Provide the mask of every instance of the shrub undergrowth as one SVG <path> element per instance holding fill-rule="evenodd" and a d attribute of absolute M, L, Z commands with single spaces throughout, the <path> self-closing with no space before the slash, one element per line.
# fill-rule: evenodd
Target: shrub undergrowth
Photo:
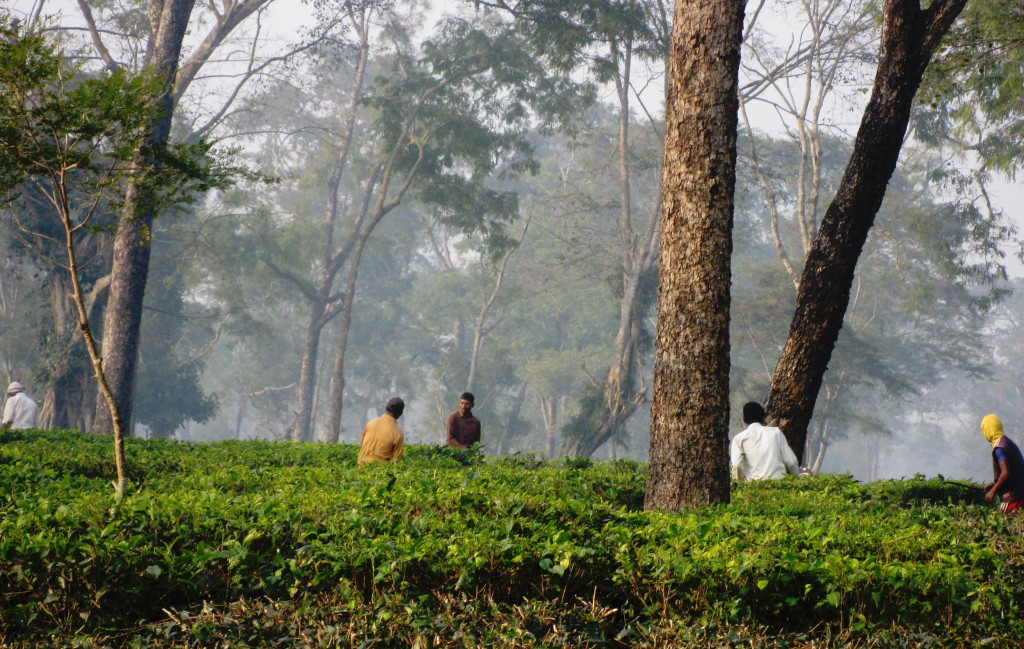
<path fill-rule="evenodd" d="M 655 647 L 961 647 L 1013 643 L 1022 637 L 1021 520 L 1001 515 L 979 499 L 980 492 L 937 478 L 859 484 L 843 475 L 735 485 L 731 504 L 683 513 L 642 512 L 645 466 L 634 462 L 544 461 L 528 456 L 494 458 L 444 448 L 411 446 L 400 464 L 355 469 L 355 446 L 254 442 L 199 444 L 129 439 L 127 451 L 134 489 L 116 502 L 109 481 L 114 472 L 109 440 L 75 433 L 32 431 L 0 434 L 0 645 L 15 647 L 577 647 L 622 646 Z"/>

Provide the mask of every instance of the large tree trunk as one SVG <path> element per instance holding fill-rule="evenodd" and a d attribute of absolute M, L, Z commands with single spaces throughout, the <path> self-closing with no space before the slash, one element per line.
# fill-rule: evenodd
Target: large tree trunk
<path fill-rule="evenodd" d="M 932 53 L 965 4 L 967 0 L 936 0 L 926 9 L 921 9 L 919 0 L 888 0 L 885 7 L 881 48 L 873 90 L 863 116 L 850 161 L 837 192 L 824 217 L 810 251 L 800 281 L 797 303 L 787 342 L 773 374 L 767 402 L 768 414 L 784 431 L 792 449 L 803 461 L 807 432 L 820 387 L 845 316 L 858 259 L 898 159 L 909 118 L 913 99 Z"/>
<path fill-rule="evenodd" d="M 649 470 L 645 509 L 672 510 L 729 501 L 728 437 L 729 389 L 729 302 L 738 102 L 737 87 L 745 0 L 676 0 L 669 64 L 665 151 L 663 169 L 660 276 Z"/>
<path fill-rule="evenodd" d="M 142 305 L 147 281 L 150 255 L 149 236 L 154 213 L 144 196 L 140 196 L 137 184 L 129 190 L 128 203 L 133 214 L 120 220 L 115 236 L 110 293 L 105 316 L 102 342 L 103 368 L 127 431 L 132 428 L 132 405 L 142 317 Z M 195 0 L 149 0 L 150 18 L 153 34 L 146 65 L 165 82 L 163 91 L 154 101 L 161 107 L 160 115 L 150 128 L 149 141 L 159 146 L 168 143 L 174 105 L 174 84 L 183 40 Z M 109 403 L 101 393 L 98 399 L 94 427 L 95 432 L 105 434 L 113 432 Z"/>
<path fill-rule="evenodd" d="M 135 379 L 138 359 L 143 300 L 149 272 L 151 224 L 157 212 L 145 203 L 145 196 L 138 196 L 139 185 L 129 188 L 129 212 L 119 225 L 115 235 L 110 294 L 106 308 L 102 342 L 103 362 L 114 397 L 118 402 L 127 430 L 131 430 Z M 264 6 L 270 0 L 242 0 L 227 2 L 212 10 L 215 16 L 206 35 L 184 64 L 180 63 L 181 48 L 196 0 L 146 0 L 150 34 L 144 57 L 145 67 L 166 83 L 164 90 L 153 100 L 163 110 L 150 129 L 149 142 L 161 147 L 169 141 L 173 110 L 199 71 L 209 60 L 212 54 L 241 22 Z M 103 42 L 103 30 L 97 27 L 88 0 L 77 0 L 99 59 L 112 71 L 121 67 Z M 108 410 L 101 395 L 97 400 L 94 430 L 99 433 L 110 433 L 112 429 Z M 204 132 L 225 114 L 223 110 L 203 128 Z"/>

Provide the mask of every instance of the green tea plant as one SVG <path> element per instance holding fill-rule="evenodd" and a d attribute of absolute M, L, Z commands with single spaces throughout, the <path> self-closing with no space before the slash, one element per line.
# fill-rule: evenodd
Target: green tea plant
<path fill-rule="evenodd" d="M 5 432 L 0 445 L 0 646 L 317 647 L 781 646 L 966 647 L 1021 637 L 1021 521 L 997 514 L 968 488 L 936 478 L 859 484 L 846 476 L 825 476 L 736 485 L 732 504 L 677 514 L 642 512 L 645 466 L 631 461 L 581 463 L 462 454 L 427 446 L 410 446 L 401 463 L 355 468 L 355 446 L 254 442 L 204 444 L 127 440 L 134 489 L 118 500 L 105 488 L 109 465 L 104 441 L 75 432 Z"/>

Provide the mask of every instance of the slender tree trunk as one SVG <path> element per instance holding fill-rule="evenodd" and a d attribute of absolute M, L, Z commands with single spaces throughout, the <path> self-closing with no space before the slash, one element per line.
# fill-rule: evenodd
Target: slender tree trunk
<path fill-rule="evenodd" d="M 474 331 L 469 363 L 469 369 L 464 392 L 474 392 L 476 381 L 485 341 L 492 326 L 489 316 L 503 285 L 509 260 L 514 253 L 522 244 L 528 232 L 532 217 L 528 215 L 522 231 L 514 247 L 510 247 L 502 257 L 496 269 L 494 284 L 491 292 L 479 311 L 474 323 Z"/>
<path fill-rule="evenodd" d="M 234 439 L 242 439 L 242 429 L 246 414 L 247 399 L 244 395 L 240 397 L 236 413 L 234 431 Z"/>
<path fill-rule="evenodd" d="M 397 201 L 385 206 L 394 160 L 393 156 L 385 172 L 372 219 L 368 222 L 364 230 L 360 232 L 351 255 L 348 278 L 346 284 L 340 312 L 338 345 L 335 354 L 335 360 L 332 371 L 329 423 L 323 442 L 336 443 L 340 440 L 342 427 L 341 423 L 343 408 L 345 384 L 344 368 L 356 289 L 362 256 L 371 235 L 385 214 L 396 206 Z M 407 190 L 414 171 L 406 179 L 406 184 L 399 193 L 400 197 Z M 368 198 L 372 194 L 375 183 L 368 185 L 366 190 Z"/>
<path fill-rule="evenodd" d="M 326 303 L 322 301 L 314 301 L 312 305 L 312 309 L 306 335 L 303 356 L 301 361 L 298 391 L 298 407 L 295 423 L 292 429 L 292 441 L 308 441 L 312 439 L 310 434 L 321 335 L 325 324 L 324 314 L 326 307 Z"/>
<path fill-rule="evenodd" d="M 787 342 L 773 374 L 767 402 L 768 415 L 779 423 L 796 455 L 803 461 L 808 427 L 822 382 L 845 316 L 858 259 L 885 193 L 887 184 L 897 164 L 910 115 L 913 99 L 932 53 L 965 4 L 966 0 L 936 0 L 925 10 L 918 0 L 888 0 L 885 5 L 881 49 L 872 93 L 864 113 L 848 166 L 837 192 L 824 217 L 807 259 L 799 286 L 797 302 Z"/>
<path fill-rule="evenodd" d="M 353 145 L 359 103 L 362 99 L 365 72 L 369 54 L 368 33 L 365 10 L 359 14 L 350 14 L 350 20 L 353 28 L 359 36 L 359 52 L 353 72 L 352 89 L 344 113 L 344 129 L 326 189 L 326 207 L 323 220 L 323 248 L 322 261 L 323 271 L 313 305 L 305 344 L 298 391 L 299 408 L 293 430 L 293 438 L 297 441 L 312 441 L 315 437 L 312 428 L 312 418 L 314 395 L 318 384 L 316 371 L 319 355 L 319 347 L 323 329 L 338 311 L 326 314 L 331 290 L 337 273 L 345 263 L 355 242 L 363 219 L 357 219 L 349 234 L 338 250 L 333 249 L 339 209 L 339 192 Z"/>
<path fill-rule="evenodd" d="M 880 458 L 880 442 L 878 434 L 869 434 L 867 442 L 867 482 L 875 482 L 878 478 L 878 474 Z"/>
<path fill-rule="evenodd" d="M 821 428 L 817 442 L 817 449 L 813 455 L 813 460 L 807 464 L 807 468 L 814 474 L 820 473 L 824 458 L 828 448 L 830 427 L 827 421 Z"/>
<path fill-rule="evenodd" d="M 730 264 L 735 176 L 738 72 L 745 0 L 676 0 L 669 64 L 665 151 L 663 169 L 660 275 L 649 469 L 645 508 L 669 511 L 729 501 L 728 434 Z"/>
<path fill-rule="evenodd" d="M 609 56 L 619 69 L 615 79 L 619 110 L 617 153 L 617 166 L 619 186 L 619 263 L 622 285 L 622 295 L 619 301 L 620 312 L 614 345 L 614 358 L 602 385 L 602 401 L 599 407 L 587 414 L 586 438 L 566 437 L 559 455 L 589 457 L 599 448 L 618 435 L 629 418 L 645 398 L 645 393 L 637 391 L 637 344 L 641 333 L 640 324 L 649 305 L 642 303 L 641 283 L 656 262 L 657 214 L 651 213 L 645 232 L 639 235 L 634 232 L 632 203 L 629 134 L 631 116 L 629 99 L 632 51 L 631 43 L 612 42 Z"/>
<path fill-rule="evenodd" d="M 371 235 L 384 217 L 400 204 L 415 178 L 423 156 L 423 146 L 409 138 L 419 112 L 430 96 L 451 82 L 450 78 L 424 92 L 415 108 L 404 123 L 402 131 L 390 152 L 387 161 L 377 166 L 367 181 L 361 213 L 349 235 L 353 243 L 349 268 L 349 274 L 340 310 L 339 339 L 332 374 L 331 397 L 329 427 L 323 441 L 337 443 L 340 438 L 345 385 L 344 365 L 356 288 L 363 251 Z M 417 151 L 416 160 L 406 172 L 401 185 L 392 198 L 388 199 L 398 154 L 409 147 L 414 147 Z M 367 212 L 376 187 L 377 193 L 372 212 Z M 372 215 L 365 225 L 363 216 L 368 213 Z"/>
<path fill-rule="evenodd" d="M 339 328 L 338 347 L 335 354 L 335 360 L 332 372 L 329 420 L 325 438 L 320 441 L 336 443 L 341 439 L 345 383 L 344 365 L 348 339 L 351 327 L 352 313 L 358 276 L 359 266 L 365 239 L 359 243 L 353 257 L 339 322 Z"/>
<path fill-rule="evenodd" d="M 134 214 L 120 220 L 114 238 L 111 288 L 104 321 L 103 340 L 103 366 L 113 395 L 120 408 L 120 413 L 129 432 L 132 420 L 132 407 L 142 316 L 142 307 L 148 275 L 150 252 L 149 239 L 154 212 L 136 184 L 130 188 L 127 200 Z M 174 101 L 174 83 L 183 41 L 195 0 L 150 0 L 150 18 L 153 35 L 146 65 L 165 81 L 164 90 L 155 100 L 162 112 L 150 129 L 149 141 L 162 146 L 169 140 Z M 101 394 L 98 401 L 94 423 L 95 432 L 105 434 L 114 432 L 105 395 Z"/>
<path fill-rule="evenodd" d="M 552 459 L 555 455 L 556 435 L 558 416 L 558 397 L 548 396 L 543 396 L 539 398 L 543 421 L 545 426 L 546 437 L 545 446 L 545 456 Z"/>
<path fill-rule="evenodd" d="M 108 381 L 103 362 L 90 326 L 88 311 L 82 291 L 75 245 L 75 235 L 77 228 L 72 225 L 66 196 L 62 189 L 61 197 L 60 216 L 65 230 L 65 249 L 68 260 L 68 269 L 71 286 L 71 297 L 77 313 L 76 323 L 80 332 L 94 371 L 100 395 L 107 407 L 114 445 L 116 480 L 112 483 L 118 497 L 122 496 L 127 486 L 127 472 L 124 448 L 125 424 L 117 398 Z"/>

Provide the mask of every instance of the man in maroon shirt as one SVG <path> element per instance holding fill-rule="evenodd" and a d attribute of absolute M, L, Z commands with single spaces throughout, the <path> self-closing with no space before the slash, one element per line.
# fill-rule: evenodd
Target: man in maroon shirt
<path fill-rule="evenodd" d="M 481 436 L 481 421 L 471 413 L 474 402 L 474 395 L 468 391 L 461 395 L 459 409 L 449 415 L 447 427 L 447 445 L 463 448 L 469 448 L 474 444 L 480 442 Z"/>

